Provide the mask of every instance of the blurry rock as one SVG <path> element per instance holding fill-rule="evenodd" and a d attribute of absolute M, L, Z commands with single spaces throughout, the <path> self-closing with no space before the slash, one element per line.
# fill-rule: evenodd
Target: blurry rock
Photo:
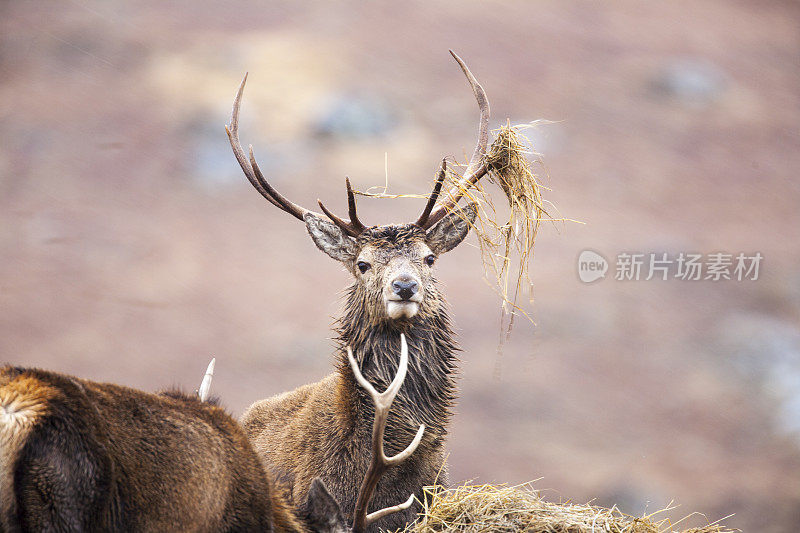
<path fill-rule="evenodd" d="M 800 308 L 800 271 L 796 271 L 790 278 L 786 289 L 786 293 L 797 308 Z"/>
<path fill-rule="evenodd" d="M 634 515 L 638 516 L 647 514 L 648 510 L 653 511 L 652 507 L 655 503 L 655 509 L 667 506 L 661 503 L 670 501 L 659 492 L 647 487 L 640 486 L 633 478 L 627 480 L 622 480 L 610 484 L 608 489 L 598 496 L 597 500 L 597 504 L 610 508 L 615 507 L 625 514 Z"/>
<path fill-rule="evenodd" d="M 683 58 L 664 65 L 653 81 L 653 87 L 656 94 L 666 97 L 676 99 L 687 105 L 699 107 L 703 107 L 715 102 L 723 95 L 728 83 L 727 77 L 723 70 L 716 65 L 703 59 Z"/>
<path fill-rule="evenodd" d="M 345 139 L 356 139 L 373 137 L 387 134 L 397 126 L 398 121 L 396 116 L 385 102 L 371 96 L 339 95 L 333 97 L 326 103 L 322 107 L 312 126 L 314 134 L 321 137 Z"/>
<path fill-rule="evenodd" d="M 728 361 L 753 385 L 759 388 L 761 393 L 776 397 L 781 406 L 778 416 L 778 420 L 783 430 L 800 435 L 800 327 L 793 323 L 770 316 L 752 313 L 740 313 L 728 317 L 721 324 L 718 330 L 718 351 Z"/>
<path fill-rule="evenodd" d="M 183 136 L 190 144 L 187 149 L 191 156 L 187 159 L 185 172 L 189 178 L 205 188 L 212 190 L 233 185 L 237 186 L 245 179 L 234 156 L 223 127 L 230 120 L 226 114 L 210 112 L 196 115 L 184 126 L 187 133 Z M 302 171 L 314 160 L 309 155 L 308 143 L 302 140 L 268 141 L 257 136 L 252 139 L 242 140 L 245 150 L 251 142 L 260 168 L 273 184 L 278 185 L 292 175 Z M 242 117 L 243 126 L 251 136 L 255 128 L 247 123 L 249 117 Z"/>
<path fill-rule="evenodd" d="M 205 187 L 214 188 L 227 185 L 239 181 L 241 177 L 234 157 L 224 131 L 220 125 L 228 123 L 226 119 L 220 116 L 210 115 L 195 117 L 187 126 L 188 134 L 186 138 L 192 143 L 189 148 L 191 155 L 190 167 L 185 170 L 191 179 L 195 180 Z"/>

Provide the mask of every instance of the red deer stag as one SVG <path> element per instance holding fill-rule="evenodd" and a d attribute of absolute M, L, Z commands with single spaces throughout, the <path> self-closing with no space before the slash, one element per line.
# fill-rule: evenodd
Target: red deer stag
<path fill-rule="evenodd" d="M 222 409 L 206 400 L 213 361 L 196 398 L 174 391 L 151 394 L 111 384 L 98 383 L 51 372 L 7 366 L 0 368 L 0 532 L 65 531 L 231 532 L 236 531 L 347 533 L 350 529 L 339 507 L 319 477 L 314 479 L 302 504 L 296 506 L 284 488 L 272 481 L 240 426 Z M 382 396 L 370 389 L 375 399 L 373 464 L 357 497 L 367 505 L 385 468 L 401 462 L 414 452 L 424 429 L 400 456 L 386 459 L 381 446 L 387 411 L 404 380 L 409 354 L 403 338 L 400 368 L 390 387 Z M 411 501 L 358 517 L 353 532 L 362 533 L 367 524 L 411 506 Z M 354 365 L 355 380 L 367 384 Z"/>
<path fill-rule="evenodd" d="M 274 475 L 291 486 L 295 498 L 303 498 L 315 477 L 321 477 L 348 516 L 364 504 L 353 499 L 357 482 L 368 468 L 373 410 L 369 396 L 362 391 L 348 369 L 346 347 L 351 346 L 366 380 L 377 386 L 386 386 L 397 367 L 400 336 L 404 332 L 408 339 L 411 361 L 406 385 L 397 398 L 395 411 L 388 419 L 386 431 L 390 442 L 401 442 L 413 435 L 420 422 L 428 428 L 420 446 L 420 453 L 384 477 L 377 485 L 374 503 L 383 507 L 412 490 L 421 498 L 421 487 L 437 482 L 447 484 L 445 440 L 456 393 L 454 377 L 457 349 L 450 323 L 447 306 L 435 280 L 433 266 L 440 255 L 453 249 L 464 240 L 477 213 L 474 202 L 460 208 L 456 207 L 463 194 L 487 172 L 485 157 L 488 141 L 489 105 L 484 91 L 462 60 L 450 51 L 470 83 L 480 109 L 478 142 L 464 175 L 437 206 L 447 167 L 443 160 L 434 187 L 422 214 L 412 223 L 366 227 L 357 216 L 354 192 L 346 180 L 350 220 L 340 219 L 319 202 L 323 214 L 304 209 L 285 198 L 263 177 L 250 146 L 249 156 L 242 147 L 238 133 L 240 105 L 247 76 L 243 79 L 235 99 L 230 125 L 226 128 L 233 151 L 248 180 L 273 205 L 304 222 L 315 246 L 343 265 L 356 278 L 348 293 L 345 310 L 337 325 L 339 347 L 337 371 L 321 381 L 253 404 L 242 416 L 241 424 Z M 414 518 L 416 507 L 393 516 L 384 526 L 397 529 Z"/>

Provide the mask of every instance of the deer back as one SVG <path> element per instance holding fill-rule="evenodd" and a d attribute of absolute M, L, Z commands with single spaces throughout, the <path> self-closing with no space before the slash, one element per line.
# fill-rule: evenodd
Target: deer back
<path fill-rule="evenodd" d="M 92 382 L 41 370 L 6 367 L 0 369 L 0 442 L 2 449 L 0 476 L 0 522 L 2 531 L 75 530 L 198 531 L 310 531 L 309 520 L 317 510 L 308 501 L 299 509 L 269 480 L 261 461 L 235 420 L 219 407 L 173 390 L 155 395 L 112 384 Z M 336 515 L 338 506 L 329 495 L 324 511 Z M 344 520 L 333 515 L 333 521 L 343 525 Z"/>

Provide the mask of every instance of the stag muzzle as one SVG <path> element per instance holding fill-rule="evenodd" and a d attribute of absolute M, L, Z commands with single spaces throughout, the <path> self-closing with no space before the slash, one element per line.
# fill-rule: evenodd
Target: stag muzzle
<path fill-rule="evenodd" d="M 393 278 L 384 291 L 384 298 L 386 306 L 387 315 L 392 319 L 410 318 L 416 315 L 419 310 L 419 306 L 422 300 L 421 284 L 417 277 L 407 273 L 401 273 Z"/>

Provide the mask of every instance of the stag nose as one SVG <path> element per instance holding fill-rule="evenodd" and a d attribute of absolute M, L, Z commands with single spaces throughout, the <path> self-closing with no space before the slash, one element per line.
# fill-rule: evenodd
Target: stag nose
<path fill-rule="evenodd" d="M 392 286 L 394 293 L 404 300 L 410 300 L 418 291 L 418 283 L 409 276 L 402 276 L 397 278 L 393 281 Z"/>

